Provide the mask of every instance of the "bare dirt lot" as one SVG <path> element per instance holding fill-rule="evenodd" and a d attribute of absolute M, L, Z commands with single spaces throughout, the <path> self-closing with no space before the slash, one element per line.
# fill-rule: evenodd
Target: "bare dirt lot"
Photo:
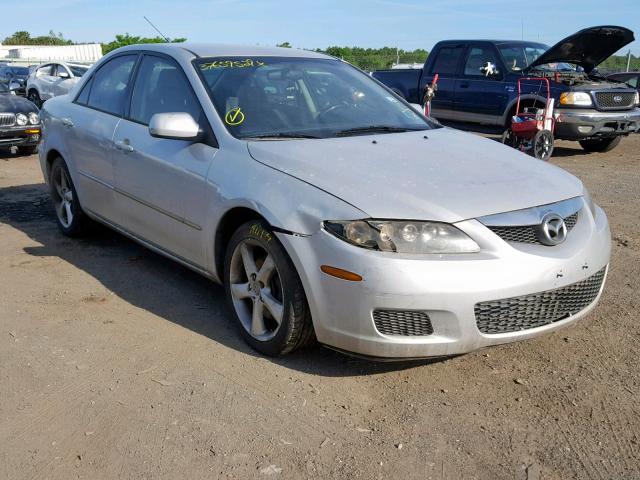
<path fill-rule="evenodd" d="M 256 355 L 240 339 L 228 315 L 220 287 L 110 231 L 101 229 L 85 240 L 70 240 L 57 233 L 36 157 L 18 157 L 5 153 L 0 159 L 0 479 L 143 478 L 209 479 L 216 478 L 589 479 L 640 479 L 640 225 L 640 136 L 623 140 L 620 147 L 607 154 L 584 154 L 576 144 L 560 142 L 552 162 L 578 175 L 610 217 L 613 241 L 613 257 L 606 290 L 596 311 L 575 326 L 532 341 L 498 347 L 442 361 L 381 364 L 355 359 L 318 347 L 275 360 Z"/>

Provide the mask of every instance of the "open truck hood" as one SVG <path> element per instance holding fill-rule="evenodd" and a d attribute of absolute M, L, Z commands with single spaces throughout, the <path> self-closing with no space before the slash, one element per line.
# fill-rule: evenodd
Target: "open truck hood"
<path fill-rule="evenodd" d="M 581 66 L 588 75 L 597 65 L 634 40 L 634 35 L 632 31 L 626 28 L 617 26 L 597 26 L 584 29 L 562 40 L 550 48 L 533 62 L 529 65 L 528 70 L 532 69 L 536 66 L 558 62 L 565 62 Z"/>

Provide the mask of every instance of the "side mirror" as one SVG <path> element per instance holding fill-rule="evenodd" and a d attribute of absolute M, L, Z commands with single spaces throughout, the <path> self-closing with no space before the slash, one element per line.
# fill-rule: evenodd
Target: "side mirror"
<path fill-rule="evenodd" d="M 70 78 L 70 76 L 68 72 L 64 71 L 59 71 L 57 75 L 59 78 L 66 79 Z"/>
<path fill-rule="evenodd" d="M 159 113 L 152 116 L 148 127 L 150 135 L 157 138 L 175 139 L 184 140 L 198 140 L 201 136 L 200 126 L 190 114 L 186 113 Z"/>

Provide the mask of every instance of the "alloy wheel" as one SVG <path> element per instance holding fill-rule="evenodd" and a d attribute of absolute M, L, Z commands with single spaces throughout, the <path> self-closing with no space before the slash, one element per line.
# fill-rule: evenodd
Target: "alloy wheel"
<path fill-rule="evenodd" d="M 64 168 L 59 167 L 54 171 L 53 178 L 53 202 L 56 214 L 60 222 L 64 228 L 70 228 L 73 222 L 74 217 L 73 212 L 73 204 L 74 198 L 70 180 L 68 174 Z"/>
<path fill-rule="evenodd" d="M 244 329 L 255 339 L 261 341 L 267 341 L 273 338 L 279 330 L 283 320 L 284 312 L 282 281 L 273 257 L 255 240 L 249 238 L 238 243 L 232 255 L 229 273 L 230 290 L 234 309 Z"/>

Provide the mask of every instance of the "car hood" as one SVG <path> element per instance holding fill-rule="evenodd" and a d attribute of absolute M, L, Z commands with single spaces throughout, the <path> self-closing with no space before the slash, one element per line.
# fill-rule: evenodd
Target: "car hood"
<path fill-rule="evenodd" d="M 617 26 L 597 26 L 584 29 L 562 40 L 550 48 L 533 62 L 529 65 L 528 70 L 536 66 L 558 62 L 566 62 L 581 66 L 589 74 L 595 67 L 623 47 L 634 41 L 634 35 L 632 31 L 626 28 Z"/>
<path fill-rule="evenodd" d="M 248 143 L 249 152 L 255 160 L 317 187 L 345 201 L 364 212 L 371 218 L 431 220 L 451 223 L 471 218 L 547 204 L 581 195 L 583 187 L 578 179 L 562 169 L 532 158 L 492 140 L 446 128 L 428 131 L 314 140 L 254 141 Z"/>
<path fill-rule="evenodd" d="M 23 113 L 38 112 L 37 107 L 30 101 L 22 97 L 14 95 L 7 93 L 0 93 L 0 112 L 19 113 Z"/>

